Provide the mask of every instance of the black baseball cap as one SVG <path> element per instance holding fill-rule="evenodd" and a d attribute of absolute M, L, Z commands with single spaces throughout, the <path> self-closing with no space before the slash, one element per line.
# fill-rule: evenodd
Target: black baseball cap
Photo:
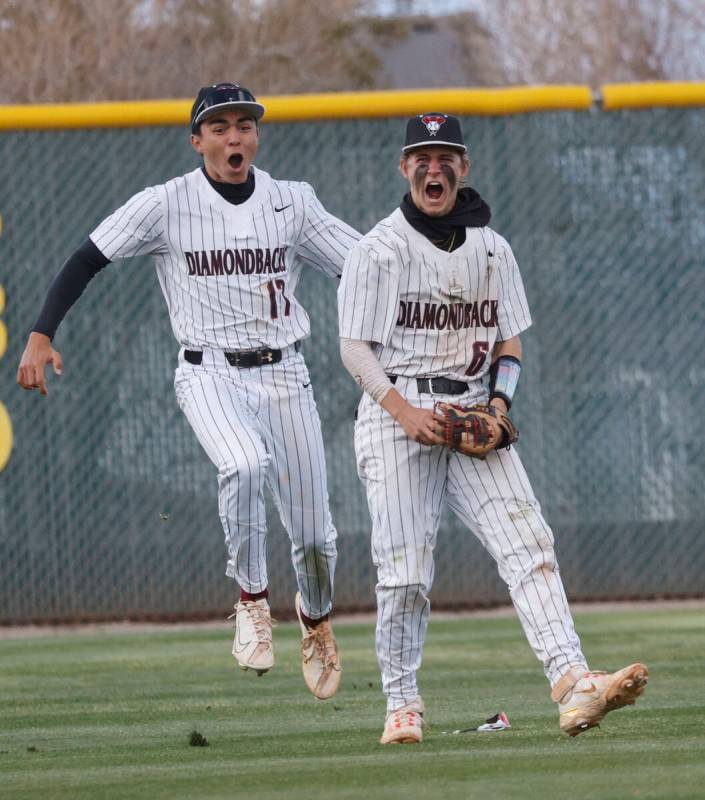
<path fill-rule="evenodd" d="M 408 120 L 406 130 L 406 139 L 401 153 L 406 154 L 417 148 L 430 145 L 441 145 L 451 147 L 465 153 L 467 150 L 458 118 L 444 113 L 436 112 L 429 112 L 417 115 Z"/>
<path fill-rule="evenodd" d="M 243 110 L 258 120 L 263 116 L 265 110 L 263 105 L 257 102 L 253 94 L 247 88 L 231 83 L 219 83 L 203 87 L 199 91 L 191 111 L 191 127 L 192 133 L 196 133 L 198 127 L 202 121 L 213 114 L 223 110 Z"/>

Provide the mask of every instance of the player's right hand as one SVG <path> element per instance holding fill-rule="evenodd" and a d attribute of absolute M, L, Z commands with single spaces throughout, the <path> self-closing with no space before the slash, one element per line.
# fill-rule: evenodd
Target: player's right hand
<path fill-rule="evenodd" d="M 444 440 L 439 434 L 439 425 L 432 410 L 424 409 L 407 403 L 396 418 L 408 436 L 417 442 L 426 445 L 434 445 L 443 444 Z"/>
<path fill-rule="evenodd" d="M 46 386 L 45 371 L 47 364 L 52 363 L 55 375 L 61 375 L 63 365 L 60 353 L 54 349 L 48 336 L 33 331 L 29 337 L 28 341 L 20 361 L 17 374 L 17 383 L 23 388 L 27 390 L 38 388 L 42 395 L 48 395 L 48 391 Z"/>

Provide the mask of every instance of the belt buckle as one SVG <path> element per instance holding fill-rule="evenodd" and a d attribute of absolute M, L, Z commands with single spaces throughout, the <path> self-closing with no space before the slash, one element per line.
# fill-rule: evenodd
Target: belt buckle
<path fill-rule="evenodd" d="M 434 378 L 429 378 L 429 393 L 434 396 L 446 396 L 452 394 L 450 384 L 453 381 L 443 376 L 437 376 Z M 436 391 L 433 386 L 433 382 L 434 380 L 438 381 L 445 386 L 445 390 L 441 389 Z"/>
<path fill-rule="evenodd" d="M 258 366 L 260 366 L 264 363 L 273 363 L 273 354 L 271 350 L 267 350 L 263 351 L 261 350 L 257 352 L 257 356 Z"/>
<path fill-rule="evenodd" d="M 431 396 L 435 396 L 442 393 L 436 392 L 433 385 L 434 378 L 429 377 L 429 378 L 424 379 L 428 382 L 428 392 Z"/>
<path fill-rule="evenodd" d="M 429 382 L 430 393 L 434 396 L 444 396 L 448 394 L 448 391 L 444 391 L 442 390 L 436 391 L 433 386 L 433 380 L 437 379 L 430 379 Z M 437 380 L 441 381 L 446 380 L 440 376 Z"/>

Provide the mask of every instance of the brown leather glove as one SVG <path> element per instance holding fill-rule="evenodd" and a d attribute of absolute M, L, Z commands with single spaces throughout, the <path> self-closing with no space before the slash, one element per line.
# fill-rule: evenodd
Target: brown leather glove
<path fill-rule="evenodd" d="M 484 459 L 491 450 L 506 448 L 518 440 L 518 430 L 507 415 L 495 406 L 477 405 L 468 408 L 444 402 L 435 402 L 434 413 L 440 424 L 440 434 L 450 449 L 475 458 Z"/>

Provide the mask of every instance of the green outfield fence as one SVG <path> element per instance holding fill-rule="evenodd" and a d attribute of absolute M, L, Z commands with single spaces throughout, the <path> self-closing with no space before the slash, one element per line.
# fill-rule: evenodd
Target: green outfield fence
<path fill-rule="evenodd" d="M 523 337 L 526 359 L 514 412 L 521 432 L 520 452 L 552 528 L 568 593 L 573 599 L 701 595 L 705 593 L 705 400 L 705 94 L 680 85 L 667 88 L 604 87 L 600 103 L 584 88 L 567 104 L 505 105 L 464 105 L 448 95 L 444 110 L 460 112 L 473 163 L 470 182 L 492 206 L 492 225 L 509 239 L 520 264 L 535 324 Z M 172 382 L 177 350 L 153 268 L 146 258 L 112 265 L 96 278 L 62 325 L 55 342 L 65 359 L 64 376 L 51 380 L 49 398 L 24 392 L 14 383 L 18 359 L 52 275 L 95 225 L 133 192 L 196 167 L 196 158 L 188 143 L 185 100 L 172 119 L 120 127 L 120 121 L 65 125 L 56 109 L 34 109 L 18 123 L 20 109 L 0 109 L 0 623 L 140 617 L 183 618 L 226 614 L 234 591 L 224 574 L 226 554 L 217 510 L 216 475 L 175 403 Z M 364 232 L 396 206 L 405 188 L 396 171 L 405 118 L 411 111 L 438 110 L 437 94 L 418 93 L 384 114 L 361 115 L 365 102 L 352 101 L 347 115 L 320 104 L 318 120 L 282 114 L 263 126 L 259 165 L 277 177 L 310 181 L 327 207 Z M 313 273 L 304 278 L 299 294 L 312 319 L 313 336 L 304 344 L 324 428 L 332 509 L 339 533 L 338 608 L 372 608 L 375 577 L 369 553 L 370 523 L 352 449 L 353 414 L 360 392 L 338 362 L 335 284 Z M 467 530 L 447 513 L 438 538 L 434 604 L 455 607 L 505 602 L 508 596 L 491 561 Z M 269 544 L 272 602 L 276 611 L 290 608 L 294 590 L 288 542 L 272 508 Z"/>

